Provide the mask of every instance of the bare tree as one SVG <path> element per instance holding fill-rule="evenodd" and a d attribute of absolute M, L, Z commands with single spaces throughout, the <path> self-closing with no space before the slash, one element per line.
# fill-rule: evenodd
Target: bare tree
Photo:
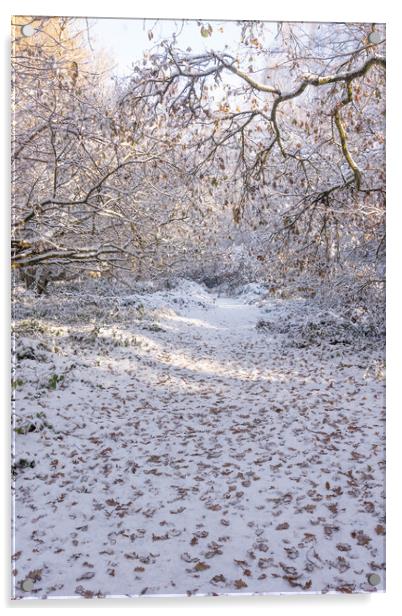
<path fill-rule="evenodd" d="M 268 280 L 305 280 L 304 286 L 340 285 L 342 294 L 351 285 L 354 293 L 381 290 L 384 281 L 385 217 L 384 122 L 385 102 L 385 28 L 377 24 L 323 24 L 239 22 L 240 44 L 236 52 L 213 49 L 200 53 L 180 49 L 175 35 L 157 46 L 136 66 L 128 83 L 105 84 L 106 67 L 90 62 L 81 23 L 63 18 L 17 18 L 14 25 L 13 70 L 14 112 L 13 147 L 13 265 L 19 270 L 38 272 L 43 267 L 125 271 L 141 278 L 169 271 L 181 273 L 218 269 L 231 246 L 242 246 L 249 257 L 249 271 Z M 216 24 L 198 23 L 200 36 L 208 40 Z M 35 37 L 24 38 L 22 27 L 30 23 L 36 32 Z"/>
<path fill-rule="evenodd" d="M 263 239 L 265 246 L 261 251 L 286 253 L 287 268 L 303 269 L 309 262 L 321 277 L 334 265 L 344 260 L 355 261 L 365 254 L 364 267 L 371 259 L 370 275 L 375 285 L 384 277 L 372 274 L 384 251 L 385 217 L 385 183 L 384 161 L 385 35 L 383 26 L 364 24 L 277 24 L 276 34 L 269 23 L 241 23 L 243 46 L 236 55 L 213 50 L 200 54 L 183 51 L 167 41 L 149 59 L 147 66 L 135 75 L 124 101 L 152 101 L 156 108 L 164 108 L 176 130 L 179 116 L 183 135 L 181 143 L 186 150 L 190 171 L 202 181 L 209 176 L 232 200 L 234 221 L 255 230 L 259 227 L 258 244 Z M 201 36 L 208 36 L 208 27 L 201 25 Z"/>

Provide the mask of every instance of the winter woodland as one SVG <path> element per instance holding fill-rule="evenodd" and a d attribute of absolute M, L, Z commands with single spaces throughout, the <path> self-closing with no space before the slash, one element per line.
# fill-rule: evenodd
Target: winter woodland
<path fill-rule="evenodd" d="M 384 419 L 385 245 L 385 26 L 360 23 L 171 22 L 166 37 L 158 21 L 137 22 L 147 36 L 147 47 L 125 76 L 115 74 L 110 54 L 93 49 L 91 20 L 55 17 L 14 17 L 12 24 L 12 184 L 13 360 L 12 364 L 13 598 L 321 592 L 377 592 L 385 589 Z M 195 45 L 181 44 L 190 30 Z"/>

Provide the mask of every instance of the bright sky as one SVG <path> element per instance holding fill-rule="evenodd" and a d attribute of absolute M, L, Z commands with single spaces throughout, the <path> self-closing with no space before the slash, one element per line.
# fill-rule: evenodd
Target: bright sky
<path fill-rule="evenodd" d="M 152 49 L 156 44 L 164 39 L 169 39 L 176 32 L 178 44 L 183 51 L 189 47 L 196 53 L 205 51 L 212 48 L 216 50 L 223 50 L 225 45 L 229 45 L 233 54 L 240 40 L 240 27 L 234 22 L 226 21 L 219 21 L 204 22 L 205 25 L 211 24 L 213 30 L 212 35 L 207 38 L 201 36 L 200 27 L 195 20 L 184 23 L 180 20 L 113 19 L 105 18 L 103 19 L 89 19 L 91 45 L 95 51 L 104 49 L 110 53 L 116 62 L 115 73 L 120 76 L 124 76 L 130 73 L 131 63 L 142 58 L 144 51 Z M 151 29 L 154 35 L 153 39 L 149 40 L 148 33 Z"/>

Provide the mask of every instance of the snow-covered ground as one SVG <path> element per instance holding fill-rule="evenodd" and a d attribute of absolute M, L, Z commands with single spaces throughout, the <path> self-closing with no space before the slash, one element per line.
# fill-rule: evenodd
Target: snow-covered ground
<path fill-rule="evenodd" d="M 304 317 L 307 306 L 302 301 L 265 299 L 258 288 L 251 288 L 233 298 L 215 295 L 188 281 L 174 290 L 121 298 L 103 321 L 78 323 L 78 312 L 65 316 L 62 299 L 54 301 L 60 316 L 17 319 L 16 324 L 15 416 L 14 421 L 15 524 L 13 561 L 14 597 L 25 597 L 318 592 L 371 592 L 385 589 L 384 513 L 384 413 L 383 348 L 369 343 L 343 344 L 336 341 L 295 345 L 292 330 L 282 327 Z M 373 572 L 381 577 L 377 586 L 368 582 Z"/>

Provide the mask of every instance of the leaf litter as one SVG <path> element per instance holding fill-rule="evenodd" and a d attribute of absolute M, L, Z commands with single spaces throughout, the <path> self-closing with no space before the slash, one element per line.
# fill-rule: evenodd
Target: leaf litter
<path fill-rule="evenodd" d="M 384 381 L 378 369 L 383 360 L 383 348 L 368 341 L 344 344 L 294 344 L 294 323 L 302 319 L 306 308 L 295 300 L 216 296 L 195 283 L 185 282 L 173 291 L 142 294 L 140 315 L 134 299 L 119 302 L 118 320 L 95 325 L 77 323 L 60 298 L 59 314 L 36 317 L 26 303 L 13 325 L 19 356 L 15 359 L 13 472 L 15 497 L 13 567 L 15 598 L 67 596 L 99 597 L 112 596 L 314 592 L 374 592 L 385 589 L 384 537 L 385 533 L 384 488 Z M 257 326 L 269 313 L 270 327 Z M 375 586 L 368 581 L 373 573 L 381 578 Z"/>

